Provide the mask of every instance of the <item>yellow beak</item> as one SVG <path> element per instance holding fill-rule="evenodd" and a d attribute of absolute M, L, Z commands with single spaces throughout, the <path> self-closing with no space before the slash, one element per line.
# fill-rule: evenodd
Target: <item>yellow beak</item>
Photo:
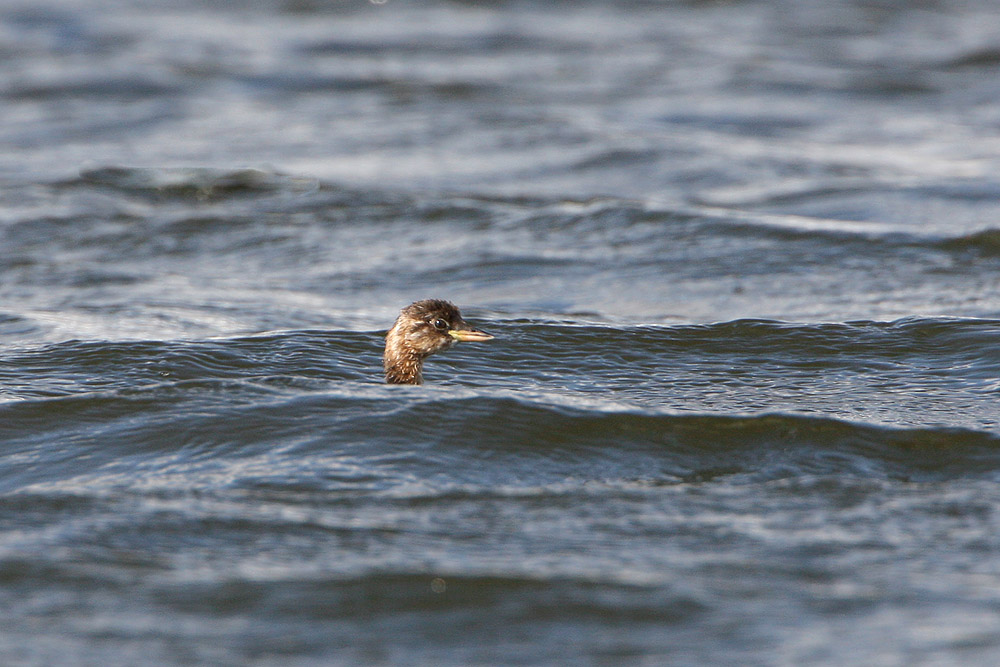
<path fill-rule="evenodd" d="M 493 336 L 481 331 L 468 329 L 469 330 L 449 330 L 448 332 L 451 337 L 458 341 L 485 341 L 493 339 Z"/>

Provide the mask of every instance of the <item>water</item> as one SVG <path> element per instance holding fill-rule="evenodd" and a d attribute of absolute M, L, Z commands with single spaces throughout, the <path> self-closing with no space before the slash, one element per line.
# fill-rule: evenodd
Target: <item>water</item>
<path fill-rule="evenodd" d="M 993 664 L 1000 656 L 1000 225 L 1000 12 L 991 0 L 662 2 L 172 2 L 31 1 L 0 4 L 0 605 L 4 608 L 3 665 L 326 665 Z M 496 340 L 463 344 L 428 361 L 423 387 L 381 384 L 381 336 L 407 302 L 446 297 Z"/>

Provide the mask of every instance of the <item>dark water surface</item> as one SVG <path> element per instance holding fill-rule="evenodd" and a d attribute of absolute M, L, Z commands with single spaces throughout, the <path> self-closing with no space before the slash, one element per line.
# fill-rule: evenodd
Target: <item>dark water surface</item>
<path fill-rule="evenodd" d="M 2 665 L 333 665 L 994 664 L 1000 657 L 1000 6 L 990 0 L 661 2 L 455 2 L 413 1 L 105 2 L 0 2 L 0 592 Z M 496 340 L 462 345 L 430 361 L 421 388 L 381 384 L 381 336 L 404 304 L 422 297 L 449 298 Z"/>

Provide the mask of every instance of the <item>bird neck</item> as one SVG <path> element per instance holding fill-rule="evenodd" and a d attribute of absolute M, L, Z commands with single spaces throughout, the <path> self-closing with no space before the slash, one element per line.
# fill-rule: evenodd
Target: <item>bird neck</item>
<path fill-rule="evenodd" d="M 390 345 L 386 347 L 383 361 L 386 382 L 390 384 L 422 384 L 422 370 L 423 360 L 426 355 L 420 355 L 415 351 L 403 345 Z"/>

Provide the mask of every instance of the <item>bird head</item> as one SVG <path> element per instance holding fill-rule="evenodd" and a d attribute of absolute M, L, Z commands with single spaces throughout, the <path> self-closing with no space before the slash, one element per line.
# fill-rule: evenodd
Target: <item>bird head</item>
<path fill-rule="evenodd" d="M 388 336 L 401 338 L 400 343 L 420 356 L 425 357 L 442 350 L 447 349 L 459 341 L 484 341 L 492 339 L 491 335 L 472 328 L 464 321 L 458 308 L 449 302 L 435 299 L 430 299 L 416 302 L 403 309 Z"/>
<path fill-rule="evenodd" d="M 459 341 L 482 341 L 491 340 L 493 336 L 471 327 L 464 321 L 458 308 L 445 300 L 429 299 L 416 302 L 404 308 L 386 337 L 384 363 L 387 377 L 391 382 L 404 383 L 419 383 L 421 361 L 430 355 L 449 348 Z"/>

